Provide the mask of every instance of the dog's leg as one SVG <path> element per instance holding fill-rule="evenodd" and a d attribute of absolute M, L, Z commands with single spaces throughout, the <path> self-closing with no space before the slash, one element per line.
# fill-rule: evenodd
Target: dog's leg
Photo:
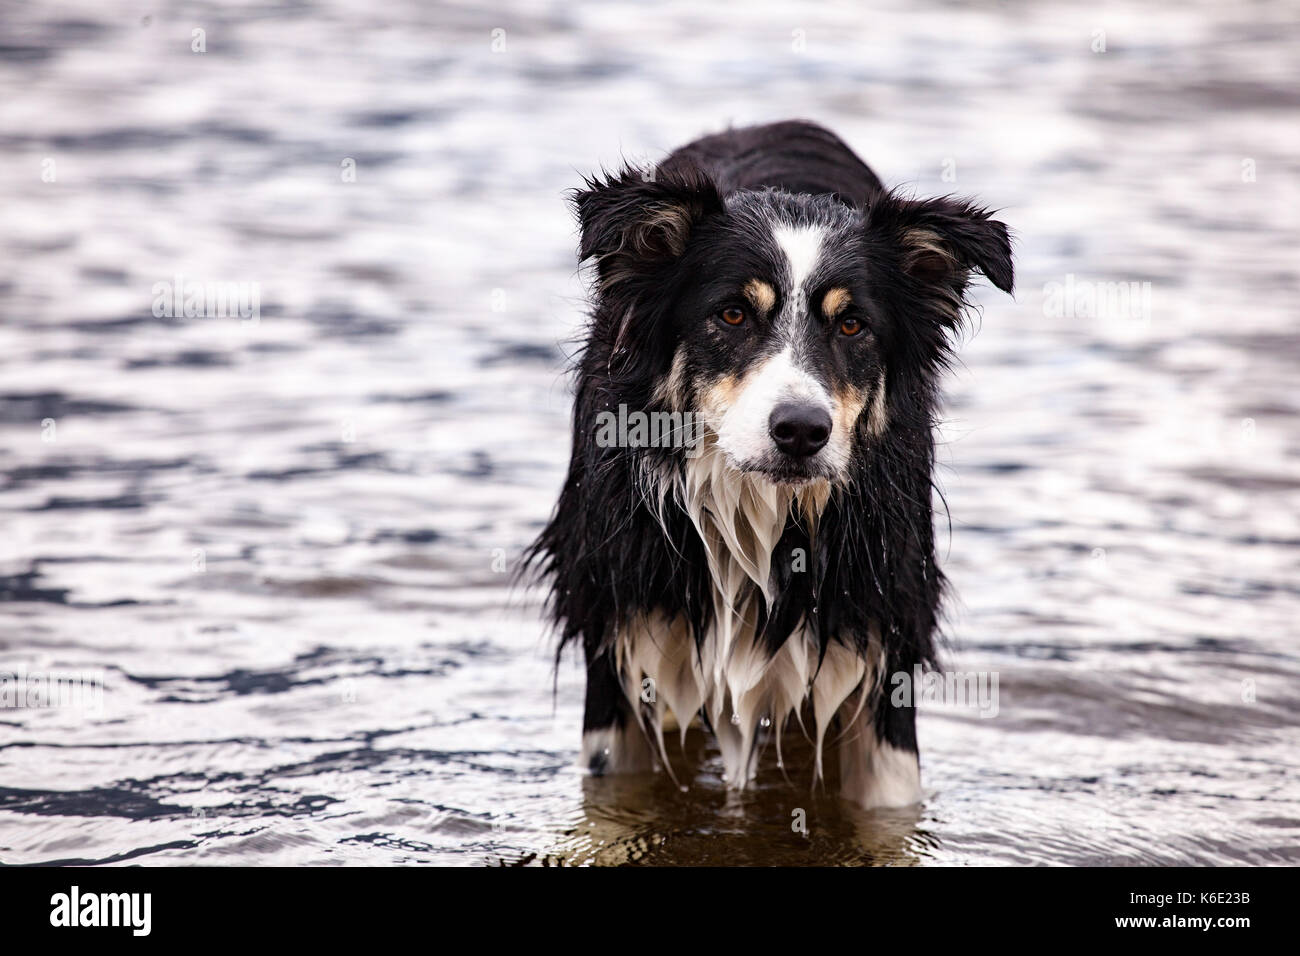
<path fill-rule="evenodd" d="M 922 801 L 918 753 L 916 744 L 914 708 L 893 707 L 886 699 L 873 715 L 869 709 L 858 715 L 853 724 L 844 729 L 839 748 L 839 756 L 842 797 L 866 809 L 910 806 Z M 845 704 L 841 711 L 842 719 L 849 720 L 857 706 Z"/>
<path fill-rule="evenodd" d="M 582 747 L 580 764 L 594 775 L 649 771 L 655 769 L 655 760 L 650 744 L 632 711 L 610 651 L 588 651 L 588 660 Z"/>

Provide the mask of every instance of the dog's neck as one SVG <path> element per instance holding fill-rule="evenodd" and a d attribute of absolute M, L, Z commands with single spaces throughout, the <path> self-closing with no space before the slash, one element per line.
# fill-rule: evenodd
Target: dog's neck
<path fill-rule="evenodd" d="M 738 607 L 751 583 L 758 587 L 770 605 L 773 598 L 770 582 L 772 556 L 791 516 L 802 522 L 811 536 L 830 496 L 830 483 L 822 478 L 798 487 L 776 484 L 759 475 L 740 471 L 732 465 L 711 432 L 706 432 L 695 455 L 673 471 L 656 473 L 651 477 L 655 504 L 662 525 L 666 507 L 679 506 L 688 514 L 704 545 L 719 610 Z"/>
<path fill-rule="evenodd" d="M 830 495 L 830 483 L 822 479 L 798 488 L 778 484 L 734 468 L 710 431 L 704 435 L 696 454 L 671 473 L 659 473 L 653 483 L 660 522 L 666 529 L 665 508 L 681 507 L 690 518 L 705 548 L 712 585 L 714 617 L 711 661 L 716 690 L 726 689 L 729 671 L 737 658 L 755 654 L 755 666 L 766 664 L 766 656 L 758 653 L 757 633 L 760 599 L 772 607 L 772 557 L 791 517 L 803 522 L 810 539 Z"/>
<path fill-rule="evenodd" d="M 855 720 L 880 669 L 875 654 L 865 655 L 834 642 L 824 652 L 804 620 L 777 649 L 771 650 L 757 635 L 761 603 L 774 601 L 772 563 L 790 518 L 802 523 L 810 542 L 831 494 L 830 482 L 821 480 L 796 488 L 739 471 L 727 459 L 710 433 L 706 433 L 697 454 L 673 469 L 647 470 L 649 497 L 667 536 L 667 508 L 681 508 L 690 518 L 705 548 L 712 585 L 714 620 L 697 642 L 690 640 L 685 619 L 668 620 L 652 613 L 631 624 L 618 643 L 618 658 L 630 700 L 637 701 L 643 674 L 652 677 L 662 697 L 648 710 L 637 705 L 635 712 L 662 751 L 662 708 L 672 709 L 683 729 L 702 706 L 716 732 L 728 775 L 743 779 L 753 772 L 754 744 L 762 719 L 768 719 L 779 741 L 782 727 L 807 702 L 813 707 L 816 726 L 817 775 L 821 773 L 822 740 L 833 714 L 846 705 Z"/>

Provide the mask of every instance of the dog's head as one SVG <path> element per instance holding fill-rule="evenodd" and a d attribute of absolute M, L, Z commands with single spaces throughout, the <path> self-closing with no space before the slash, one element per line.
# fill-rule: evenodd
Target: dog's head
<path fill-rule="evenodd" d="M 979 269 L 999 290 L 1012 290 L 1013 270 L 1007 229 L 982 209 L 954 199 L 913 200 L 881 193 L 862 211 L 827 195 L 792 194 L 773 189 L 736 191 L 724 199 L 705 173 L 680 166 L 648 181 L 634 168 L 589 184 L 575 196 L 581 227 L 581 257 L 596 263 L 598 307 L 591 345 L 603 354 L 611 374 L 641 385 L 646 396 L 670 410 L 700 414 L 731 468 L 784 485 L 845 478 L 855 449 L 887 435 L 894 400 L 925 390 L 947 355 L 950 334 L 961 320 L 970 273 Z"/>

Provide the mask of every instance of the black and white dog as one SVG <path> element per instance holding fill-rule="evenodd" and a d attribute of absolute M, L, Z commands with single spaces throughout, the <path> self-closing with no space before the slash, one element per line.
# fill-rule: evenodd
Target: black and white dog
<path fill-rule="evenodd" d="M 581 228 L 580 259 L 595 263 L 593 310 L 578 375 L 571 465 L 553 517 L 531 550 L 530 559 L 548 577 L 561 646 L 580 640 L 588 666 L 581 761 L 594 773 L 640 771 L 668 765 L 662 732 L 675 721 L 683 733 L 697 715 L 717 738 L 730 788 L 752 781 L 760 754 L 794 716 L 816 742 L 814 780 L 821 778 L 823 742 L 837 741 L 840 794 L 864 807 L 910 805 L 921 798 L 914 708 L 892 705 L 888 676 L 935 664 L 936 617 L 944 580 L 935 563 L 930 486 L 938 383 L 964 312 L 969 275 L 979 269 L 999 290 L 1012 291 L 1013 271 L 1008 231 L 978 206 L 952 199 L 910 200 L 885 190 L 873 172 L 833 133 L 806 122 L 785 122 L 707 136 L 675 151 L 654 170 L 627 169 L 589 181 L 574 197 Z"/>

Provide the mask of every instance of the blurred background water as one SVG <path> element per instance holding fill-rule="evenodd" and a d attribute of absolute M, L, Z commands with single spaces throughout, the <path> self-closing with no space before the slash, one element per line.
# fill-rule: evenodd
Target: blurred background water
<path fill-rule="evenodd" d="M 0 22 L 0 672 L 84 671 L 104 676 L 103 707 L 0 709 L 0 863 L 722 863 L 1123 864 L 1300 862 L 1300 732 L 1297 252 L 1300 242 L 1300 22 L 1293 4 L 1031 2 L 834 4 L 292 2 L 9 2 Z M 927 802 L 918 812 L 860 814 L 809 790 L 807 772 L 728 799 L 716 750 L 692 734 L 690 790 L 661 779 L 589 780 L 576 769 L 582 671 L 566 658 L 555 677 L 535 595 L 508 586 L 520 551 L 550 511 L 568 457 L 568 356 L 582 316 L 574 227 L 562 193 L 601 164 L 654 159 L 704 131 L 795 116 L 831 125 L 892 185 L 979 196 L 1018 233 L 1016 301 L 982 288 L 983 314 L 949 383 L 939 477 L 952 518 L 940 517 L 941 559 L 952 580 L 949 668 L 999 674 L 998 716 L 928 705 L 919 721 Z M 180 281 L 257 283 L 258 319 L 155 316 L 155 284 Z M 1053 298 L 1064 284 L 1139 283 L 1141 307 L 1100 315 Z"/>

